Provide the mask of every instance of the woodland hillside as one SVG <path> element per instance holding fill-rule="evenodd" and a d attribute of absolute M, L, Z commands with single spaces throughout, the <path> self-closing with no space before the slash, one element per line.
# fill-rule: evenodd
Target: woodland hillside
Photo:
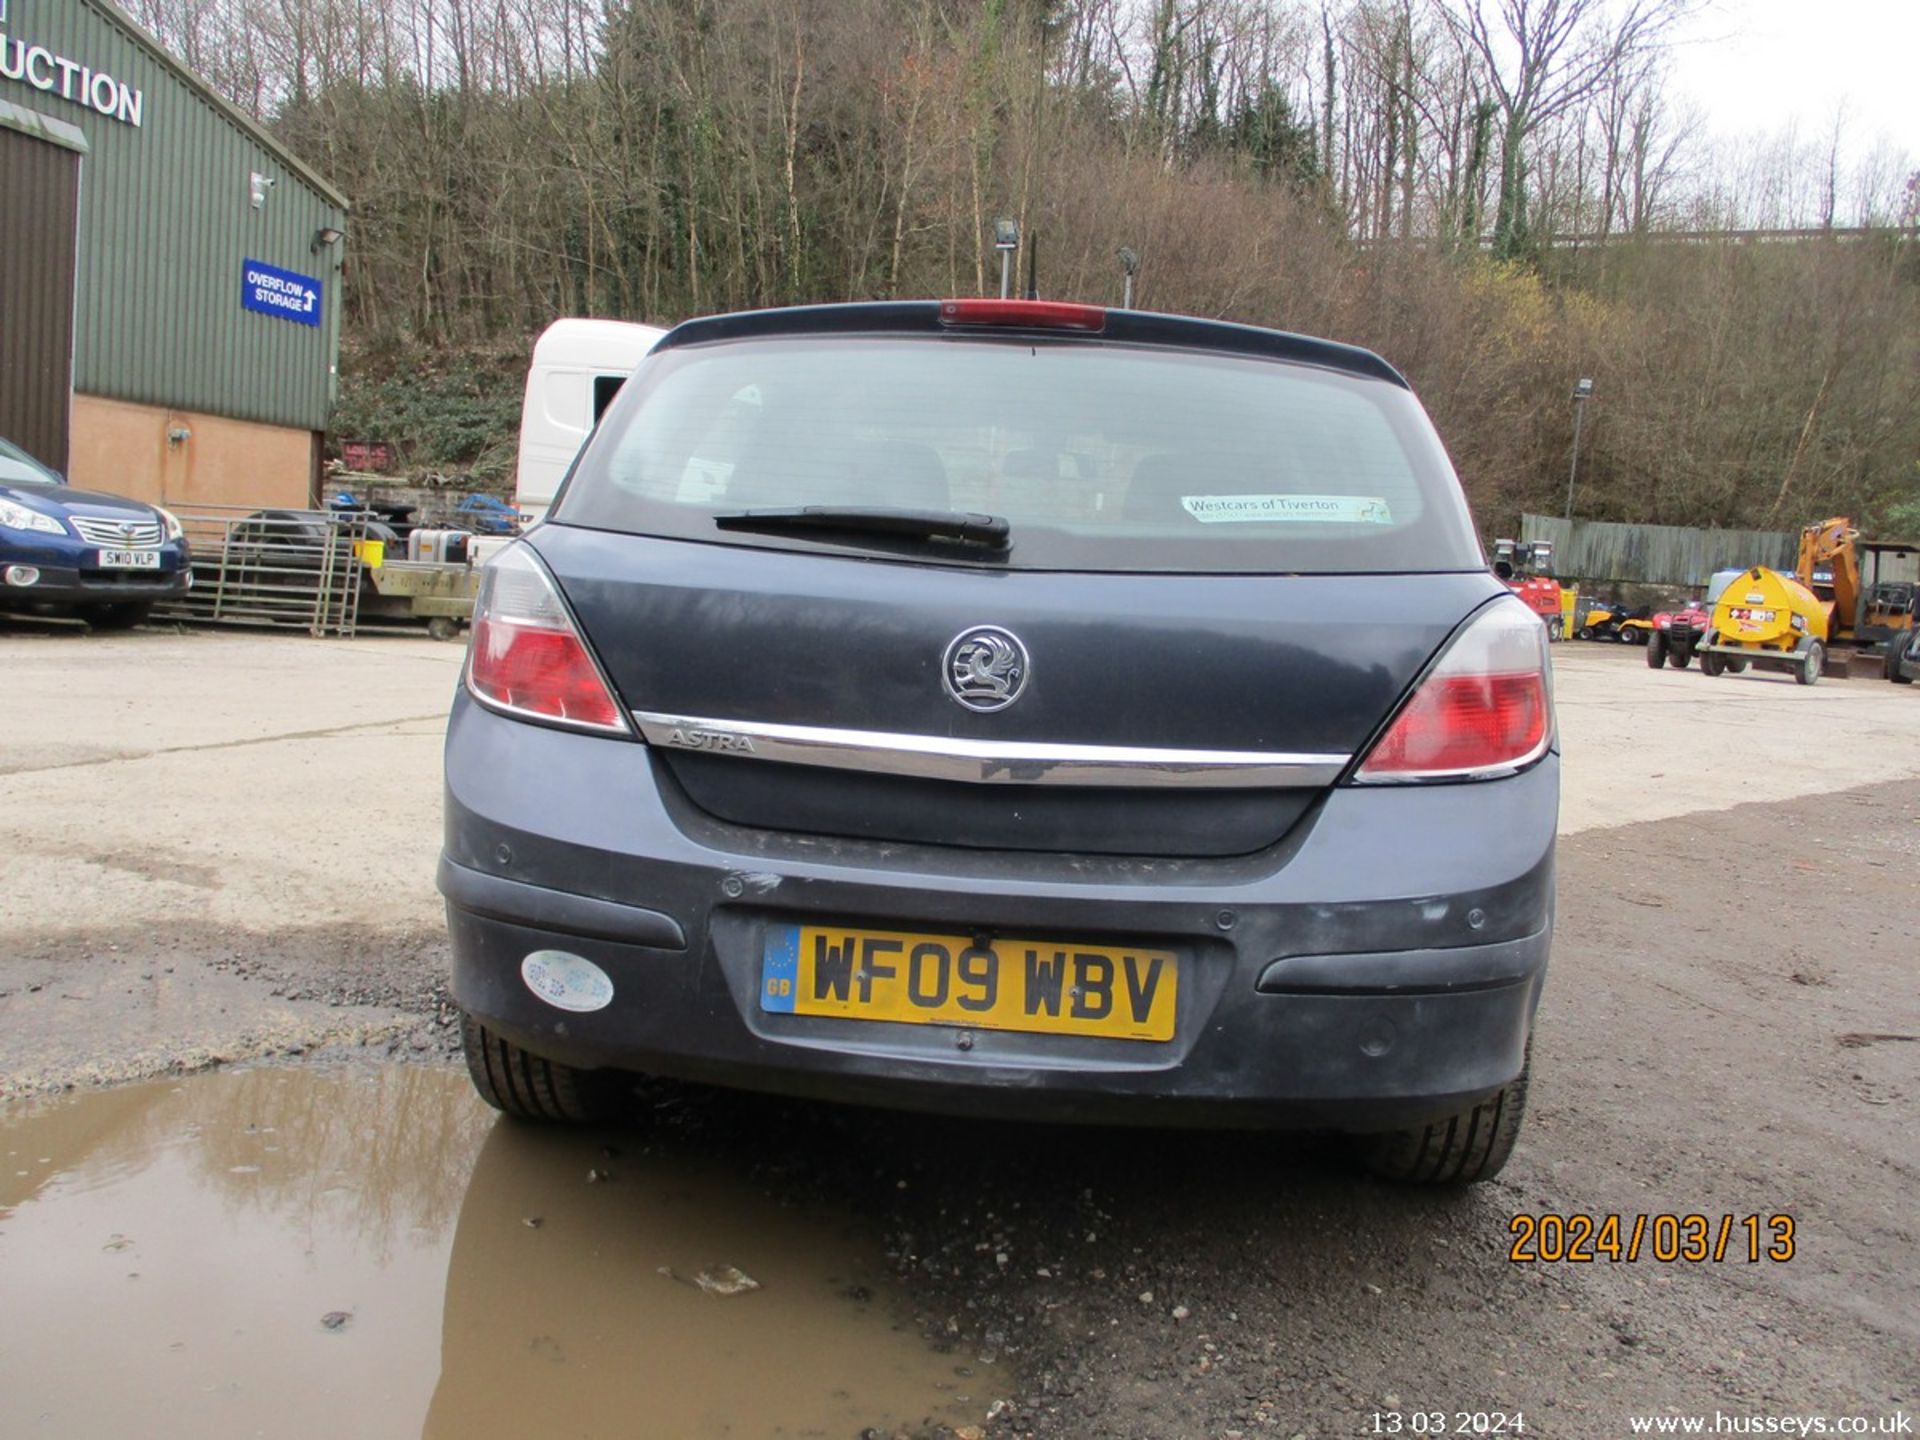
<path fill-rule="evenodd" d="M 1728 141 L 1668 98 L 1669 39 L 1687 0 L 384 0 L 137 0 L 139 19 L 348 193 L 354 208 L 346 249 L 347 369 L 336 430 L 397 440 L 417 467 L 504 472 L 529 338 L 563 313 L 666 321 L 720 309 L 845 299 L 978 293 L 997 286 L 993 218 L 1019 219 L 1043 295 L 1119 303 L 1122 246 L 1139 255 L 1136 304 L 1302 330 L 1369 345 L 1403 369 L 1427 401 L 1487 526 L 1564 505 L 1577 377 L 1595 381 L 1583 424 L 1577 511 L 1596 518 L 1789 527 L 1831 512 L 1920 535 L 1920 175 L 1906 156 L 1842 145 L 1843 133 Z"/>

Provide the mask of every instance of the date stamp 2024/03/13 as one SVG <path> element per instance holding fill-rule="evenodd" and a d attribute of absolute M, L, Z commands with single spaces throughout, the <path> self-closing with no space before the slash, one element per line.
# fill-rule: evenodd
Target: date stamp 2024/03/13
<path fill-rule="evenodd" d="M 1708 1216 L 1700 1213 L 1564 1214 L 1515 1214 L 1508 1224 L 1512 1239 L 1507 1258 L 1516 1263 L 1623 1263 L 1649 1259 L 1661 1263 L 1786 1263 L 1794 1257 L 1796 1246 L 1795 1219 L 1786 1213 Z"/>

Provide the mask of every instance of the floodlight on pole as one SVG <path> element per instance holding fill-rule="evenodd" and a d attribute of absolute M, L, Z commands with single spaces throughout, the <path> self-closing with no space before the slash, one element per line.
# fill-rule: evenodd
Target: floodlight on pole
<path fill-rule="evenodd" d="M 1000 298 L 1006 299 L 1010 297 L 1012 255 L 1019 245 L 1020 232 L 1018 220 L 1008 217 L 999 217 L 994 222 L 994 244 L 1000 255 Z"/>
<path fill-rule="evenodd" d="M 1585 402 L 1592 397 L 1593 389 L 1593 380 L 1583 377 L 1577 381 L 1572 394 L 1574 409 L 1574 431 L 1565 514 L 1565 518 L 1569 523 L 1572 519 L 1573 501 L 1579 454 L 1582 416 Z"/>

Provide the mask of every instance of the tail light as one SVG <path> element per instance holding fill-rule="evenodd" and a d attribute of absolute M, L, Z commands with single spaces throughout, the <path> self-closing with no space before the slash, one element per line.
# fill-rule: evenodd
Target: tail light
<path fill-rule="evenodd" d="M 1502 600 L 1486 606 L 1460 630 L 1371 749 L 1354 778 L 1358 784 L 1485 779 L 1513 773 L 1541 757 L 1553 742 L 1554 729 L 1546 633 L 1538 617 L 1525 608 Z"/>
<path fill-rule="evenodd" d="M 611 690 L 546 569 L 525 544 L 516 544 L 501 552 L 484 570 L 474 612 L 466 676 L 467 689 L 483 704 L 514 716 L 603 733 L 631 734 Z"/>

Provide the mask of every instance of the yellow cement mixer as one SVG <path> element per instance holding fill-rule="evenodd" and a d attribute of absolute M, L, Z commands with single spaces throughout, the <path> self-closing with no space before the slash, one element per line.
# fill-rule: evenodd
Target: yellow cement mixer
<path fill-rule="evenodd" d="M 1829 606 L 1796 578 L 1763 566 L 1736 573 L 1719 593 L 1713 605 L 1711 627 L 1704 643 L 1696 646 L 1702 672 L 1711 677 L 1752 667 L 1789 672 L 1800 685 L 1815 685 L 1821 676 L 1829 633 Z"/>

